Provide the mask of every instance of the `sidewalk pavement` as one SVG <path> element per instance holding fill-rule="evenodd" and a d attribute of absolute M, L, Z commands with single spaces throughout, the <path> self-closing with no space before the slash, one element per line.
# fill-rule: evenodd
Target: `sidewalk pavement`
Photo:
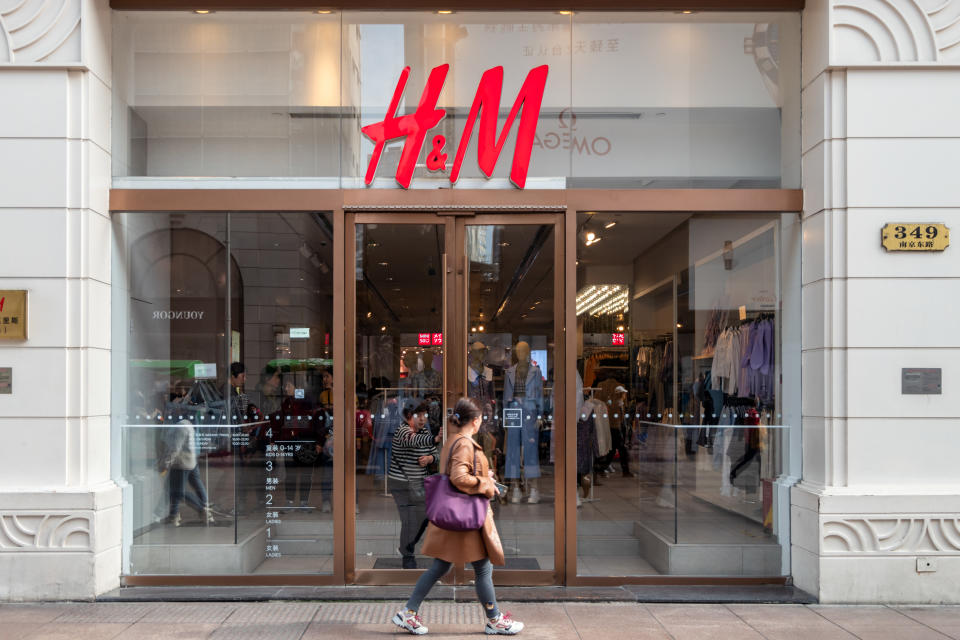
<path fill-rule="evenodd" d="M 539 603 L 501 604 L 527 625 L 522 638 L 602 640 L 836 640 L 845 639 L 882 640 L 960 639 L 960 607 L 780 605 L 734 604 Z M 401 605 L 397 602 L 269 602 L 247 603 L 223 602 L 112 602 L 92 603 L 0 604 L 0 640 L 51 639 L 83 640 L 134 639 L 293 640 L 406 637 L 388 620 Z M 456 639 L 483 637 L 480 605 L 443 602 L 425 602 L 421 614 L 432 635 Z"/>

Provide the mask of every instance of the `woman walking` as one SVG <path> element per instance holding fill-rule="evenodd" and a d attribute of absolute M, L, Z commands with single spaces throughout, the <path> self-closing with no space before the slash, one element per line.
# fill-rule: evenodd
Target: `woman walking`
<path fill-rule="evenodd" d="M 466 531 L 454 531 L 441 529 L 431 522 L 428 526 L 422 553 L 434 558 L 433 564 L 418 580 L 404 610 L 398 612 L 392 619 L 393 623 L 415 635 L 427 634 L 428 628 L 422 624 L 418 611 L 422 602 L 432 587 L 454 564 L 470 562 L 474 567 L 476 591 L 487 618 L 485 633 L 489 635 L 515 635 L 523 629 L 524 623 L 510 619 L 510 613 L 501 613 L 498 608 L 492 580 L 492 564 L 505 565 L 505 558 L 491 509 L 488 504 L 483 528 Z M 464 493 L 482 495 L 491 499 L 499 493 L 482 448 L 472 439 L 481 426 L 482 418 L 478 405 L 471 398 L 460 398 L 449 420 L 450 429 L 455 432 L 442 449 L 439 468 L 446 471 L 453 486 Z"/>
<path fill-rule="evenodd" d="M 416 569 L 415 546 L 427 526 L 425 506 L 424 478 L 427 474 L 427 466 L 437 461 L 436 443 L 440 438 L 439 434 L 435 437 L 425 428 L 427 409 L 426 404 L 421 404 L 417 409 L 403 408 L 403 416 L 406 422 L 397 428 L 393 438 L 392 453 L 388 474 L 388 486 L 397 506 L 401 522 L 400 543 L 399 550 L 402 555 L 402 569 Z"/>

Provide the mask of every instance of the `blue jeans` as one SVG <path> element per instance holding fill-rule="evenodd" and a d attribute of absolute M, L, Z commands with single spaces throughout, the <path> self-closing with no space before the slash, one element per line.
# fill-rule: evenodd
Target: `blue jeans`
<path fill-rule="evenodd" d="M 538 417 L 539 411 L 535 402 L 526 400 L 510 403 L 512 407 L 519 407 L 523 409 L 523 420 L 521 428 L 506 428 L 506 452 L 505 477 L 509 479 L 518 479 L 522 476 L 527 479 L 540 478 L 539 455 L 539 440 Z M 521 475 L 520 461 L 522 448 L 523 472 Z"/>
<path fill-rule="evenodd" d="M 199 465 L 190 470 L 171 468 L 169 472 L 170 509 L 168 513 L 172 516 L 179 514 L 180 504 L 184 499 L 200 512 L 209 505 L 206 490 L 200 478 Z M 191 486 L 196 495 L 184 491 L 187 483 Z"/>
<path fill-rule="evenodd" d="M 497 618 L 499 614 L 492 578 L 492 564 L 485 558 L 472 563 L 476 575 L 475 586 L 478 598 L 484 608 L 487 619 Z M 453 564 L 439 559 L 434 559 L 433 563 L 418 580 L 405 608 L 411 611 L 418 611 L 422 602 L 435 583 L 450 570 Z"/>

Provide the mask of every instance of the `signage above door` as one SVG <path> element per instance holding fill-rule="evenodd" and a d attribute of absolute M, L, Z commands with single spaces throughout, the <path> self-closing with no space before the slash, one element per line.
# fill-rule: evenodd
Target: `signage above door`
<path fill-rule="evenodd" d="M 519 113 L 519 122 L 510 175 L 511 182 L 521 190 L 525 186 L 548 70 L 547 64 L 534 68 L 528 72 L 498 138 L 496 131 L 504 73 L 503 66 L 492 67 L 483 73 L 450 169 L 449 178 L 452 185 L 457 182 L 468 145 L 478 117 L 478 163 L 481 171 L 488 179 L 492 176 L 508 134 Z M 369 186 L 373 181 L 386 142 L 403 138 L 404 142 L 395 178 L 405 190 L 409 186 L 429 129 L 436 127 L 447 111 L 436 107 L 449 67 L 448 63 L 436 67 L 431 71 L 415 112 L 397 117 L 397 111 L 411 70 L 409 66 L 403 70 L 383 121 L 362 127 L 361 131 L 376 144 L 365 177 L 365 184 Z M 447 141 L 443 135 L 435 135 L 427 153 L 426 166 L 429 171 L 446 171 L 448 155 L 443 148 Z"/>

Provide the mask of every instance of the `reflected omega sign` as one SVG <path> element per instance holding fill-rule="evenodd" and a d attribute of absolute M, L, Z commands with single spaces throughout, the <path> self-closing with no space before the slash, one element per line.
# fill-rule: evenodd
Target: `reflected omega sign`
<path fill-rule="evenodd" d="M 481 172 L 489 179 L 492 175 L 505 142 L 515 120 L 520 116 L 510 175 L 512 183 L 521 189 L 525 186 L 548 70 L 547 64 L 529 70 L 498 138 L 496 130 L 502 90 L 504 71 L 502 66 L 491 68 L 483 73 L 451 166 L 449 177 L 451 183 L 457 183 L 468 144 L 479 115 L 478 136 L 478 162 Z M 375 145 L 365 177 L 365 184 L 371 185 L 386 142 L 403 138 L 404 142 L 396 173 L 396 180 L 403 188 L 408 188 L 429 129 L 434 127 L 446 116 L 446 110 L 436 107 L 449 67 L 448 63 L 432 69 L 416 109 L 413 113 L 397 117 L 397 112 L 410 72 L 410 66 L 402 71 L 384 120 L 364 127 L 362 131 Z M 448 155 L 444 148 L 447 139 L 442 135 L 435 135 L 426 158 L 426 168 L 431 171 L 446 171 Z"/>

